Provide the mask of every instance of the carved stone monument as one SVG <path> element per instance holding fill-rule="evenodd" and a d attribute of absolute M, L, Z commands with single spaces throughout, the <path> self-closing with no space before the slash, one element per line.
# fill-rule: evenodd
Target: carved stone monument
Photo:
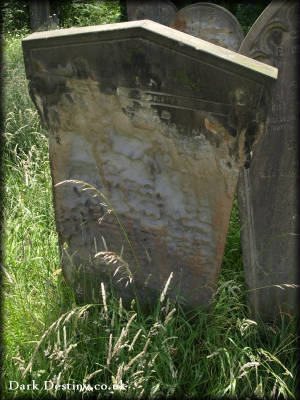
<path fill-rule="evenodd" d="M 129 21 L 138 20 L 149 19 L 156 22 L 166 25 L 168 25 L 170 21 L 176 13 L 177 9 L 173 2 L 169 0 L 126 0 L 127 12 L 127 16 Z"/>
<path fill-rule="evenodd" d="M 173 28 L 218 45 L 227 48 L 231 50 L 238 51 L 244 36 L 242 29 L 237 19 L 226 9 L 218 5 L 204 2 L 205 3 L 198 3 L 187 6 L 178 11 L 170 22 L 169 26 Z"/>
<path fill-rule="evenodd" d="M 255 150 L 249 168 L 243 170 L 240 176 L 238 195 L 242 233 L 243 258 L 246 280 L 250 290 L 249 299 L 253 315 L 266 321 L 275 319 L 280 313 L 293 313 L 299 309 L 298 290 L 290 287 L 299 283 L 298 242 L 298 206 L 297 197 L 299 177 L 297 154 L 299 129 L 297 122 L 299 103 L 297 79 L 299 71 L 299 8 L 297 2 L 279 1 L 270 4 L 254 24 L 242 44 L 240 52 L 252 58 L 277 67 L 279 72 L 277 82 L 273 86 L 271 96 L 272 102 L 266 125 L 265 133 Z"/>
<path fill-rule="evenodd" d="M 206 306 L 210 302 L 217 283 L 239 170 L 251 148 L 245 144 L 262 134 L 265 118 L 268 88 L 276 79 L 277 69 L 228 50 L 154 22 L 146 20 L 93 27 L 77 28 L 32 34 L 22 42 L 31 96 L 49 133 L 50 157 L 57 228 L 61 247 L 63 271 L 67 280 L 75 289 L 78 298 L 89 302 L 99 297 L 101 282 L 113 284 L 125 301 L 137 294 L 143 303 L 152 303 L 169 277 L 173 272 L 169 295 L 185 301 L 187 306 Z M 98 197 L 91 196 L 96 193 L 88 190 L 77 181 L 82 181 L 97 187 Z"/>

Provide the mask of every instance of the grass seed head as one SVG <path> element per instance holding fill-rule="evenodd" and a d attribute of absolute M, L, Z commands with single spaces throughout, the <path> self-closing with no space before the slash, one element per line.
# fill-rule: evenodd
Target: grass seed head
<path fill-rule="evenodd" d="M 171 272 L 169 277 L 161 294 L 160 298 L 160 302 L 163 303 L 164 300 L 170 283 L 172 278 L 173 278 L 173 272 Z"/>

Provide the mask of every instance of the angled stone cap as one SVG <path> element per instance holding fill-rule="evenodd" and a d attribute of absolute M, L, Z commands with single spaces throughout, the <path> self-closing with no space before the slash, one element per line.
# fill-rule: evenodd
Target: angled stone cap
<path fill-rule="evenodd" d="M 42 47 L 43 48 L 69 44 L 90 43 L 105 40 L 137 38 L 146 38 L 170 47 L 180 49 L 180 52 L 188 52 L 194 55 L 198 55 L 212 62 L 216 65 L 219 64 L 224 69 L 231 69 L 236 68 L 239 73 L 246 73 L 250 74 L 251 78 L 258 75 L 256 73 L 261 74 L 265 77 L 275 79 L 277 78 L 277 69 L 237 53 L 184 33 L 149 20 L 136 21 L 104 25 L 39 32 L 34 33 L 25 38 L 22 42 L 24 51 L 27 74 L 30 73 L 29 63 L 27 62 L 26 53 L 31 49 Z"/>

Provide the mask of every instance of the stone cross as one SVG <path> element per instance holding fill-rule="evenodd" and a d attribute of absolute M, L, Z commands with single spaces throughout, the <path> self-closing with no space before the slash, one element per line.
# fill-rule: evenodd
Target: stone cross
<path fill-rule="evenodd" d="M 56 221 L 59 237 L 64 275 L 81 302 L 99 299 L 101 282 L 113 285 L 123 300 L 131 300 L 136 294 L 143 304 L 153 304 L 168 278 L 172 277 L 168 295 L 181 301 L 188 307 L 209 306 L 216 288 L 239 171 L 253 147 L 245 145 L 262 134 L 266 117 L 269 90 L 277 75 L 277 69 L 221 47 L 149 20 L 143 20 L 116 24 L 34 33 L 23 40 L 23 49 L 30 94 L 39 112 L 43 124 L 48 131 Z M 93 191 L 87 184 L 96 188 L 98 192 Z"/>
<path fill-rule="evenodd" d="M 299 71 L 299 6 L 297 2 L 281 1 L 273 1 L 264 11 L 254 24 L 242 44 L 240 53 L 278 68 L 278 81 L 273 85 L 271 95 L 271 107 L 266 123 L 265 133 L 257 147 L 249 164 L 242 170 L 239 181 L 238 198 L 242 231 L 243 260 L 246 280 L 249 288 L 249 301 L 253 316 L 268 321 L 273 320 L 281 314 L 294 314 L 299 307 L 298 299 L 299 291 L 293 287 L 299 283 L 298 246 L 299 240 L 298 197 L 299 173 L 297 155 L 299 129 L 297 116 L 299 111 L 298 75 Z M 249 128 L 249 134 L 257 129 L 254 123 Z M 251 135 L 247 145 L 251 146 Z"/>

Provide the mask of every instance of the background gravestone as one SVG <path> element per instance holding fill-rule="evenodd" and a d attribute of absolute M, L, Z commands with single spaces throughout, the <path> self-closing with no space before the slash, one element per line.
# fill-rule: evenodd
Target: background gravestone
<path fill-rule="evenodd" d="M 59 24 L 59 20 L 57 14 L 53 13 L 52 12 L 49 0 L 29 0 L 29 4 L 30 24 L 33 31 L 39 31 L 57 29 Z M 53 4 L 52 5 L 53 8 Z"/>
<path fill-rule="evenodd" d="M 54 188 L 55 216 L 62 254 L 63 271 L 67 281 L 75 288 L 77 297 L 84 301 L 93 301 L 99 297 L 101 281 L 113 283 L 124 300 L 131 299 L 136 292 L 143 303 L 153 303 L 172 272 L 171 298 L 184 298 L 189 307 L 208 305 L 216 288 L 239 171 L 251 149 L 244 147 L 248 137 L 248 126 L 255 121 L 257 130 L 250 132 L 256 138 L 262 133 L 266 112 L 266 98 L 268 86 L 276 79 L 277 69 L 149 20 L 36 33 L 23 40 L 24 58 L 31 96 L 49 133 L 50 164 Z M 109 201 L 82 190 L 81 185 L 73 181 L 55 186 L 66 180 L 79 180 L 94 185 Z M 95 256 L 106 249 L 122 256 L 128 266 L 116 259 L 116 264 L 107 262 L 114 257 L 111 253 Z M 107 213 L 109 203 L 115 212 Z M 126 287 L 132 276 L 134 281 Z"/>
<path fill-rule="evenodd" d="M 183 8 L 177 12 L 168 25 L 173 28 L 226 48 L 237 52 L 244 37 L 242 29 L 237 19 L 229 11 L 222 7 L 211 3 L 196 3 Z"/>
<path fill-rule="evenodd" d="M 138 20 L 148 19 L 162 24 L 167 25 L 176 12 L 177 10 L 176 6 L 169 0 L 126 0 L 127 10 L 127 16 L 129 21 Z"/>
<path fill-rule="evenodd" d="M 299 307 L 297 289 L 286 288 L 282 289 L 273 285 L 292 284 L 299 284 L 298 263 L 298 203 L 297 198 L 299 175 L 297 156 L 299 130 L 297 122 L 299 107 L 298 87 L 299 59 L 299 8 L 297 2 L 273 2 L 268 6 L 255 23 L 243 42 L 240 51 L 243 54 L 274 66 L 279 70 L 278 80 L 272 89 L 272 102 L 266 125 L 266 132 L 257 146 L 248 169 L 243 169 L 240 176 L 238 195 L 242 233 L 243 260 L 247 284 L 251 290 L 249 294 L 250 304 L 253 314 L 266 320 L 272 320 L 281 312 L 294 313 Z"/>
<path fill-rule="evenodd" d="M 30 0 L 29 2 L 30 20 L 31 27 L 33 31 L 36 31 L 42 28 L 47 26 L 50 15 L 50 4 L 49 0 Z"/>

